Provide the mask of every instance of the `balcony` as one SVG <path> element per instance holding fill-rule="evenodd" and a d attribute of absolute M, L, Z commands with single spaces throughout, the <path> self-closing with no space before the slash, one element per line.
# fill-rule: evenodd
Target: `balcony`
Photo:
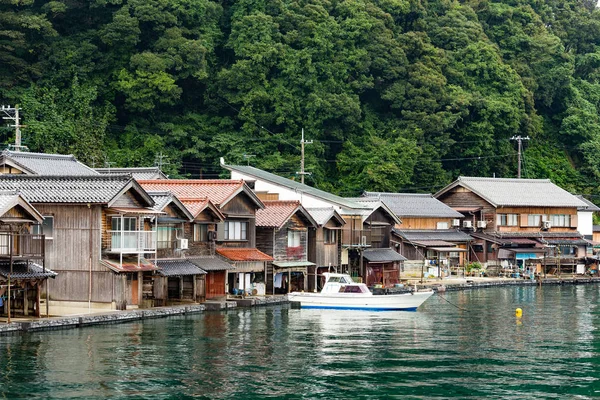
<path fill-rule="evenodd" d="M 123 254 L 131 254 L 154 253 L 156 252 L 156 231 L 109 231 L 111 238 L 111 245 L 109 251 L 110 253 Z"/>
<path fill-rule="evenodd" d="M 9 232 L 0 232 L 0 259 L 44 259 L 45 253 L 45 236 L 37 234 L 21 234 Z"/>
<path fill-rule="evenodd" d="M 358 230 L 342 229 L 342 245 L 345 247 L 370 247 L 372 239 L 371 230 Z"/>

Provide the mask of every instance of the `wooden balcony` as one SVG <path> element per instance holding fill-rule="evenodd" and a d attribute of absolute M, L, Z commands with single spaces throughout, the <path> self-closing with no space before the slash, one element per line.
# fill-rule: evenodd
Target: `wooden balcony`
<path fill-rule="evenodd" d="M 0 259 L 44 259 L 45 255 L 45 236 L 37 234 L 24 234 L 9 232 L 0 232 Z"/>

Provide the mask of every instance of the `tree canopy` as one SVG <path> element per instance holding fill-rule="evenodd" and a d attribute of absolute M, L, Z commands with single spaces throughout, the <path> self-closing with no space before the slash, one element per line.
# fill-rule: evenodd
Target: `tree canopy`
<path fill-rule="evenodd" d="M 432 192 L 459 175 L 516 177 L 517 163 L 515 136 L 529 136 L 524 149 L 523 178 L 550 178 L 567 189 L 600 196 L 600 12 L 592 0 L 234 0 L 80 0 L 35 2 L 31 0 L 0 0 L 0 102 L 21 105 L 24 118 L 24 142 L 32 151 L 71 153 L 90 165 L 150 166 L 158 156 L 169 159 L 163 169 L 172 176 L 213 178 L 224 174 L 217 161 L 223 156 L 230 163 L 247 163 L 292 178 L 299 169 L 301 129 L 313 143 L 306 148 L 307 183 L 351 197 L 364 190 Z M 1 141 L 12 144 L 13 132 L 3 127 Z"/>

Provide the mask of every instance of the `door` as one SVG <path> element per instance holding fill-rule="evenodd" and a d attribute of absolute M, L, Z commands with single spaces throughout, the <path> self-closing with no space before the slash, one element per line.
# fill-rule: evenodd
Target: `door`
<path fill-rule="evenodd" d="M 132 305 L 138 305 L 139 303 L 139 286 L 137 273 L 134 273 L 132 279 L 131 283 L 132 297 Z"/>

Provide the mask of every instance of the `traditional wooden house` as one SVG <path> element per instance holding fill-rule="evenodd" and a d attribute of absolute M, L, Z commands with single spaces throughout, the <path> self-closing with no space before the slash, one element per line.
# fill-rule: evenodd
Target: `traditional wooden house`
<path fill-rule="evenodd" d="M 392 230 L 392 247 L 408 259 L 404 264 L 406 274 L 420 276 L 425 266 L 425 270 L 435 275 L 443 271 L 457 270 L 468 262 L 468 244 L 473 238 L 458 229 L 464 216 L 439 200 L 428 194 L 365 192 L 362 197 L 377 199 L 384 202 L 396 215 L 402 222 Z"/>
<path fill-rule="evenodd" d="M 523 270 L 549 273 L 561 270 L 575 272 L 578 264 L 585 263 L 586 248 L 589 244 L 577 230 L 579 209 L 587 206 L 584 202 L 554 184 L 550 180 L 538 179 L 514 179 L 467 177 L 461 177 L 438 192 L 435 197 L 466 216 L 461 222 L 463 228 L 475 239 L 471 246 L 470 258 L 474 261 L 479 261 L 488 265 L 488 273 L 502 272 L 500 268 L 511 269 L 516 266 Z"/>
<path fill-rule="evenodd" d="M 316 268 L 313 262 L 308 261 L 308 245 L 309 231 L 315 229 L 316 222 L 299 201 L 264 201 L 265 207 L 256 212 L 256 226 L 257 248 L 272 257 L 274 261 L 267 263 L 267 272 L 266 287 L 267 293 L 288 293 L 292 291 L 310 290 L 308 281 L 310 273 L 315 283 Z"/>
<path fill-rule="evenodd" d="M 43 224 L 44 217 L 24 198 L 16 191 L 2 191 L 0 195 L 0 316 L 12 317 L 21 316 L 34 316 L 39 317 L 43 314 L 48 315 L 47 308 L 42 311 L 41 300 L 41 293 L 48 278 L 54 278 L 57 274 L 45 266 L 45 258 L 44 235 L 31 232 L 36 224 Z"/>
<path fill-rule="evenodd" d="M 323 272 L 332 272 L 341 271 L 341 259 L 342 249 L 341 230 L 344 226 L 345 222 L 341 215 L 332 207 L 323 207 L 321 208 L 311 208 L 307 210 L 313 218 L 317 225 L 315 229 L 308 231 L 308 261 L 315 263 L 316 275 L 321 277 Z M 320 278 L 314 282 L 309 274 L 308 290 L 318 290 L 322 289 L 322 284 Z"/>
<path fill-rule="evenodd" d="M 113 309 L 141 305 L 143 298 L 143 282 L 152 280 L 153 272 L 158 268 L 147 259 L 154 258 L 156 250 L 156 232 L 154 228 L 159 212 L 153 210 L 154 200 L 129 176 L 38 176 L 37 175 L 0 175 L 0 190 L 18 190 L 44 217 L 44 221 L 35 233 L 43 234 L 46 257 L 46 267 L 58 273 L 56 279 L 49 282 L 50 313 L 55 313 L 84 311 L 92 308 Z"/>
<path fill-rule="evenodd" d="M 399 263 L 403 258 L 397 254 L 394 255 L 384 250 L 390 246 L 391 228 L 400 222 L 384 203 L 344 198 L 280 176 L 249 166 L 239 166 L 225 165 L 221 159 L 221 166 L 230 171 L 232 180 L 244 180 L 260 196 L 274 200 L 298 200 L 306 208 L 324 208 L 333 207 L 343 218 L 345 222 L 341 236 L 341 261 L 342 269 L 349 272 L 355 276 L 363 278 L 370 284 L 380 283 L 373 278 L 365 279 L 368 272 L 367 265 L 363 263 L 362 252 L 368 248 L 382 248 L 381 253 L 393 258 L 389 263 L 397 266 L 399 275 Z M 395 281 L 390 278 L 389 283 Z"/>
<path fill-rule="evenodd" d="M 80 162 L 72 155 L 36 153 L 5 150 L 0 153 L 0 174 L 50 175 L 67 176 L 84 175 L 99 175 L 96 171 Z"/>
<path fill-rule="evenodd" d="M 226 284 L 230 292 L 247 292 L 256 289 L 258 294 L 265 294 L 266 263 L 273 259 L 256 249 L 255 222 L 256 211 L 265 207 L 254 193 L 243 181 L 219 180 L 168 180 L 140 180 L 139 183 L 148 191 L 169 191 L 176 195 L 188 209 L 192 210 L 196 201 L 198 208 L 205 209 L 202 204 L 208 200 L 217 207 L 218 211 L 224 216 L 224 220 L 216 223 L 212 222 L 194 225 L 194 234 L 199 238 L 206 237 L 208 245 L 206 255 L 210 255 L 210 248 L 227 262 L 232 264 L 227 275 Z M 196 265 L 204 269 L 201 263 L 205 259 L 199 258 Z M 215 275 L 223 272 L 215 270 Z M 198 251 L 198 256 L 203 252 Z"/>
<path fill-rule="evenodd" d="M 147 180 L 164 179 L 168 179 L 168 176 L 163 173 L 158 167 L 131 167 L 129 168 L 96 168 L 93 170 L 97 173 L 104 175 L 122 175 L 131 174 L 132 177 L 137 180 Z"/>

